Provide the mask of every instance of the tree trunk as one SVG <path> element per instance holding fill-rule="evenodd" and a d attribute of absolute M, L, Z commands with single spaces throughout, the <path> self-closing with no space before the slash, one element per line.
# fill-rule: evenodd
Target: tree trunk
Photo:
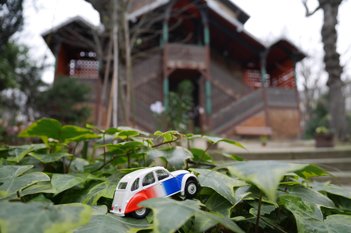
<path fill-rule="evenodd" d="M 325 68 L 328 74 L 328 80 L 327 84 L 329 88 L 329 93 L 330 97 L 329 108 L 331 116 L 331 122 L 330 120 L 331 127 L 335 134 L 339 139 L 345 139 L 346 133 L 347 124 L 345 110 L 345 98 L 343 94 L 343 88 L 344 84 L 342 80 L 341 81 L 342 68 L 340 64 L 340 56 L 337 50 L 336 43 L 337 45 L 337 33 L 336 29 L 338 12 L 338 8 L 342 1 L 343 0 L 319 0 L 319 3 L 324 13 L 324 20 L 322 28 L 322 40 L 324 47 L 324 51 L 325 53 L 324 58 Z"/>

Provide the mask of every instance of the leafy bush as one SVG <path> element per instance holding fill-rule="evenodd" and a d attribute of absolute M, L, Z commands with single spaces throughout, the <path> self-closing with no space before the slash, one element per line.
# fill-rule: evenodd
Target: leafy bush
<path fill-rule="evenodd" d="M 113 128 L 101 130 L 89 125 L 84 128 L 71 125 L 63 125 L 56 120 L 46 118 L 35 122 L 20 134 L 21 137 L 39 138 L 42 143 L 14 146 L 7 146 L 0 149 L 0 232 L 105 232 L 276 232 L 351 232 L 351 190 L 330 184 L 310 182 L 310 179 L 316 176 L 327 175 L 325 171 L 314 165 L 269 161 L 239 161 L 237 156 L 225 154 L 232 162 L 214 164 L 209 147 L 220 142 L 243 147 L 239 143 L 228 139 L 189 134 L 181 134 L 177 131 L 157 132 L 150 134 L 130 128 Z M 135 169 L 160 164 L 171 170 L 187 168 L 197 175 L 202 188 L 195 199 L 183 201 L 169 198 L 153 199 L 141 203 L 154 211 L 144 220 L 117 217 L 108 213 L 116 185 L 122 176 Z M 207 141 L 209 149 L 192 148 L 193 141 L 199 139 Z M 187 147 L 179 146 L 186 143 Z"/>

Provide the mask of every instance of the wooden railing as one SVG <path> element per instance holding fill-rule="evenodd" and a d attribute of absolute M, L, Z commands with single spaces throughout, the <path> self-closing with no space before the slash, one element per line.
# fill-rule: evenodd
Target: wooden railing
<path fill-rule="evenodd" d="M 266 93 L 267 105 L 270 107 L 286 107 L 290 108 L 293 107 L 297 107 L 298 103 L 297 95 L 296 90 L 292 89 L 278 88 L 266 88 Z"/>
<path fill-rule="evenodd" d="M 216 113 L 212 115 L 212 133 L 223 133 L 233 129 L 233 127 L 239 124 L 244 120 L 265 109 L 271 107 L 298 108 L 298 101 L 296 91 L 294 90 L 278 88 L 261 88 L 256 90 L 225 107 Z"/>
<path fill-rule="evenodd" d="M 202 46 L 190 45 L 182 44 L 170 43 L 165 45 L 164 50 L 164 55 L 166 67 L 170 69 L 193 69 L 202 70 L 206 68 L 206 60 L 208 56 L 207 51 L 206 53 L 206 48 Z"/>
<path fill-rule="evenodd" d="M 250 94 L 245 96 L 237 101 L 229 105 L 218 112 L 212 116 L 213 132 L 216 133 L 221 133 L 229 129 L 251 116 L 258 112 L 264 108 L 263 93 L 263 89 L 258 89 Z"/>

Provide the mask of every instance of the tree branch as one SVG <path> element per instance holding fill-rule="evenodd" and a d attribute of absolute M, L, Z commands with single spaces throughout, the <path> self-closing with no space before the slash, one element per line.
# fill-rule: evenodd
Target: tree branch
<path fill-rule="evenodd" d="M 303 5 L 305 9 L 305 13 L 306 11 L 305 16 L 307 17 L 311 16 L 315 13 L 320 9 L 321 9 L 321 6 L 319 5 L 312 11 L 309 10 L 307 3 L 308 0 L 302 0 Z"/>

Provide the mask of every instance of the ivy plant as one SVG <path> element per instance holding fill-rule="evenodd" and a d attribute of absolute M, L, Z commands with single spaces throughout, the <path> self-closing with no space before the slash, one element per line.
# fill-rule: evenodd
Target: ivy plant
<path fill-rule="evenodd" d="M 329 174 L 316 165 L 269 161 L 246 161 L 234 155 L 221 153 L 232 162 L 220 163 L 213 158 L 214 151 L 212 146 L 221 143 L 227 143 L 244 148 L 239 142 L 223 138 L 181 133 L 177 131 L 147 133 L 139 130 L 125 127 L 101 129 L 91 125 L 84 127 L 65 125 L 54 119 L 44 118 L 33 123 L 19 135 L 33 141 L 27 145 L 13 146 L 3 146 L 0 150 L 0 232 L 95 232 L 254 232 L 351 232 L 351 189 L 327 183 L 314 182 L 312 178 Z M 160 164 L 170 170 L 187 169 L 196 175 L 201 186 L 201 190 L 193 200 L 183 200 L 177 197 L 172 198 L 150 199 L 141 204 L 152 210 L 146 219 L 139 220 L 127 217 L 121 218 L 108 213 L 118 181 L 126 174 L 134 170 Z M 208 148 L 197 148 L 197 140 L 205 141 Z"/>

